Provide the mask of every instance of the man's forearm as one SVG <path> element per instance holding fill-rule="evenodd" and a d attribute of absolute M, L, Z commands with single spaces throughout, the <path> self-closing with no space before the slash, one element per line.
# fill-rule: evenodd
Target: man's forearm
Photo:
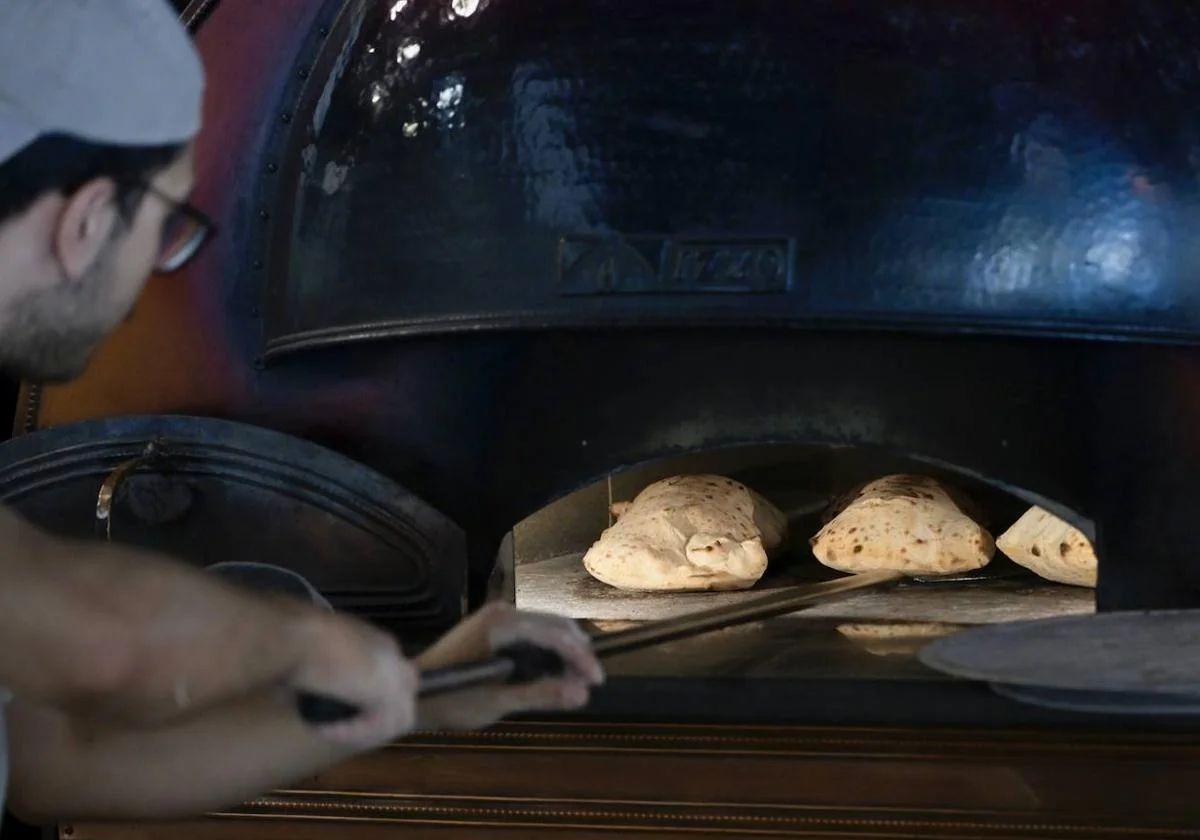
<path fill-rule="evenodd" d="M 69 819 L 166 819 L 192 815 L 247 800 L 268 789 L 295 781 L 351 754 L 351 749 L 328 740 L 300 721 L 291 704 L 277 694 L 261 693 L 251 698 L 212 708 L 199 717 L 159 729 L 122 729 L 110 725 L 74 722 L 61 713 L 19 701 L 13 703 L 9 713 L 11 780 L 9 801 L 15 813 L 33 822 Z"/>
<path fill-rule="evenodd" d="M 282 680 L 303 656 L 306 608 L 241 592 L 187 566 L 125 547 L 62 540 L 40 531 L 9 512 L 0 509 L 0 578 L 5 582 L 0 591 L 0 682 L 19 696 L 77 712 L 151 723 L 231 698 Z"/>
<path fill-rule="evenodd" d="M 355 752 L 382 744 L 413 729 L 416 674 L 409 663 L 396 660 L 372 681 L 370 668 L 354 669 L 354 679 L 368 688 L 359 702 L 365 712 L 356 720 L 315 729 L 300 721 L 290 694 L 276 690 L 212 708 L 200 715 L 161 729 L 126 728 L 93 719 L 73 719 L 57 711 L 18 699 L 9 708 L 11 800 L 18 814 L 34 818 L 167 818 L 200 812 L 243 800 L 316 771 Z M 559 654 L 566 666 L 563 676 L 528 684 L 496 685 L 424 701 L 414 715 L 418 725 L 441 728 L 467 728 L 487 725 L 513 711 L 577 709 L 587 701 L 589 687 L 602 683 L 603 675 L 586 635 L 568 618 L 519 612 L 504 604 L 493 604 L 467 618 L 431 649 L 422 664 L 448 665 L 481 659 L 500 646 L 520 642 L 542 646 Z M 393 710 L 385 700 L 397 701 Z"/>

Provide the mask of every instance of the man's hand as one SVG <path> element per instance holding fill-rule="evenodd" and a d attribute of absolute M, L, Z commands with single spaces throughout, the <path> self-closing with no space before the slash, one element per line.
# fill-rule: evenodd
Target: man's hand
<path fill-rule="evenodd" d="M 415 719 L 415 696 L 418 680 L 416 669 L 402 654 L 391 636 L 365 623 L 338 614 L 313 612 L 305 624 L 306 653 L 299 667 L 288 684 L 288 691 L 313 693 L 353 704 L 362 710 L 353 720 L 317 726 L 317 730 L 327 738 L 355 749 L 368 749 L 382 745 L 412 729 Z"/>
<path fill-rule="evenodd" d="M 591 687 L 602 684 L 604 673 L 592 650 L 589 638 L 572 620 L 552 615 L 518 611 L 504 603 L 491 603 L 467 618 L 420 656 L 415 662 L 422 669 L 438 668 L 486 659 L 499 649 L 516 642 L 526 642 L 557 652 L 567 668 L 562 676 L 522 685 L 490 685 L 420 701 L 416 727 L 424 729 L 468 729 L 486 726 L 511 713 L 536 710 L 545 711 L 576 709 L 586 705 Z"/>

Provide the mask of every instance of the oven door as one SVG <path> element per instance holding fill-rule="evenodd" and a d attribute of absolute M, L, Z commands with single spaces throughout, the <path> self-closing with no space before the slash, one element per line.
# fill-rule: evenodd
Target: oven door
<path fill-rule="evenodd" d="M 395 630 L 403 639 L 415 642 L 454 623 L 463 614 L 466 571 L 465 537 L 456 524 L 386 477 L 336 453 L 297 438 L 245 424 L 186 416 L 132 416 L 90 421 L 19 437 L 0 446 L 0 501 L 43 528 L 64 536 L 112 541 L 152 549 L 201 567 L 224 561 L 268 562 L 302 574 L 338 609 L 351 612 Z"/>

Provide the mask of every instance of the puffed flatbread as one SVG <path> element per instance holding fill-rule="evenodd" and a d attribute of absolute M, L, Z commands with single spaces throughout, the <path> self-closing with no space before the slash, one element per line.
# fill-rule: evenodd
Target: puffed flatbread
<path fill-rule="evenodd" d="M 991 534 L 963 511 L 948 489 L 933 478 L 915 475 L 891 475 L 869 483 L 831 520 L 811 540 L 814 555 L 824 565 L 849 573 L 890 570 L 917 575 L 954 574 L 982 568 L 992 559 L 995 546 Z"/>
<path fill-rule="evenodd" d="M 997 540 L 997 547 L 1012 560 L 1049 580 L 1061 583 L 1094 588 L 1097 582 L 1098 565 L 1093 546 L 1082 532 L 1042 508 L 1035 506 L 1029 510 Z"/>
<path fill-rule="evenodd" d="M 619 517 L 582 558 L 586 569 L 595 578 L 619 589 L 645 591 L 733 590 L 751 587 L 766 571 L 769 554 L 783 543 L 787 520 L 776 507 L 749 488 L 729 478 L 712 475 L 680 475 L 648 485 L 631 503 L 617 503 L 612 510 Z"/>

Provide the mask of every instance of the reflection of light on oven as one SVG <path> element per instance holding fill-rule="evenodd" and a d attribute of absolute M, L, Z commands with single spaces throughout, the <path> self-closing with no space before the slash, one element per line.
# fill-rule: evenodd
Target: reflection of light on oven
<path fill-rule="evenodd" d="M 371 85 L 370 92 L 370 102 L 374 116 L 378 117 L 387 104 L 388 96 L 388 92 L 384 84 L 376 82 Z"/>
<path fill-rule="evenodd" d="M 440 111 L 447 111 L 452 110 L 458 106 L 461 102 L 463 93 L 463 85 L 459 82 L 451 82 L 438 93 L 436 108 Z"/>
<path fill-rule="evenodd" d="M 510 98 L 513 110 L 510 118 L 516 135 L 516 158 L 523 183 L 526 205 L 533 219 L 550 227 L 570 229 L 577 233 L 603 232 L 606 226 L 599 211 L 597 199 L 603 179 L 597 178 L 593 167 L 601 164 L 592 151 L 580 143 L 573 110 L 568 104 L 571 93 L 570 86 L 562 83 L 551 66 L 542 62 L 530 62 L 519 65 L 511 75 Z"/>
<path fill-rule="evenodd" d="M 1084 251 L 1079 269 L 1091 287 L 1126 296 L 1130 295 L 1151 300 L 1160 288 L 1165 271 L 1165 262 L 1170 252 L 1169 239 L 1161 205 L 1134 198 L 1104 207 L 1089 219 L 1083 230 L 1086 236 L 1082 243 Z"/>
<path fill-rule="evenodd" d="M 460 77 L 452 76 L 444 82 L 437 92 L 434 105 L 438 124 L 444 130 L 462 129 L 465 123 L 459 107 L 462 102 L 464 86 Z"/>
<path fill-rule="evenodd" d="M 345 182 L 349 174 L 349 166 L 337 164 L 336 162 L 331 161 L 326 164 L 323 176 L 321 187 L 323 192 L 327 195 L 332 195 L 338 191 Z"/>
<path fill-rule="evenodd" d="M 413 60 L 418 57 L 421 51 L 421 46 L 419 41 L 414 38 L 408 38 L 403 41 L 397 49 L 396 60 L 397 63 L 403 65 Z"/>
<path fill-rule="evenodd" d="M 1169 240 L 1162 202 L 1123 197 L 1119 201 L 1097 200 L 1071 214 L 1068 221 L 1047 238 L 1021 214 L 1010 214 L 995 228 L 990 241 L 985 240 L 974 256 L 965 301 L 969 306 L 1024 305 L 1075 307 L 1087 302 L 1113 305 L 1136 298 L 1152 303 L 1161 286 L 1169 253 Z"/>
<path fill-rule="evenodd" d="M 391 21 L 395 21 L 408 5 L 409 0 L 397 0 L 391 7 L 389 11 L 389 18 Z"/>
<path fill-rule="evenodd" d="M 475 13 L 478 9 L 480 4 L 480 0 L 451 0 L 451 10 L 454 16 L 464 18 L 469 17 Z"/>
<path fill-rule="evenodd" d="M 982 270 L 982 278 L 984 289 L 987 295 L 1006 294 L 1029 288 L 1033 282 L 1034 270 L 1038 254 L 1036 246 L 1032 243 L 1014 243 L 1002 246 L 987 259 Z"/>
<path fill-rule="evenodd" d="M 1113 286 L 1125 284 L 1137 259 L 1141 252 L 1140 238 L 1136 229 L 1110 229 L 1105 231 L 1099 241 L 1087 250 L 1087 262 L 1097 268 L 1102 283 Z"/>

